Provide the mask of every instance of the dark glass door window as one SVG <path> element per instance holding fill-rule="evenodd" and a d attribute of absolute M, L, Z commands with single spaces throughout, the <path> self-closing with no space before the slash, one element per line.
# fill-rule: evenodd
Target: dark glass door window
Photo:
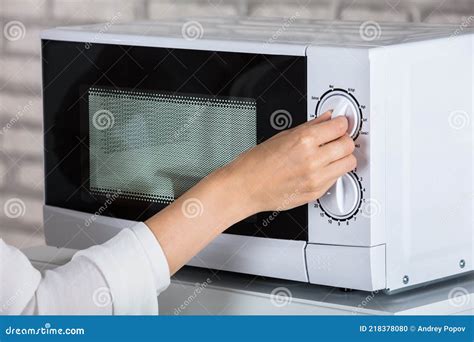
<path fill-rule="evenodd" d="M 46 194 L 46 204 L 76 210 L 93 213 L 100 209 L 103 215 L 134 220 L 145 220 L 160 210 L 212 171 L 234 159 L 238 154 L 278 133 L 280 128 L 271 122 L 271 117 L 277 110 L 291 113 L 291 127 L 306 121 L 306 59 L 302 57 L 141 47 L 50 41 L 43 41 L 43 74 Z M 229 228 L 228 233 L 276 238 L 307 240 L 307 216 L 306 205 L 283 213 L 260 213 Z"/>

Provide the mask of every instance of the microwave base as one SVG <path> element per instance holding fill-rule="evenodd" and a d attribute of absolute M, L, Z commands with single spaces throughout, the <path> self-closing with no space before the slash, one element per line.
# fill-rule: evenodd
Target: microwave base
<path fill-rule="evenodd" d="M 385 289 L 385 244 L 369 248 L 359 247 L 308 244 L 304 241 L 297 241 L 250 237 L 227 234 L 222 234 L 187 264 L 191 266 L 249 274 L 316 284 L 370 291 Z M 114 236 L 122 229 L 133 226 L 137 222 L 133 221 L 95 215 L 87 213 L 45 205 L 43 209 L 45 237 L 47 245 L 77 249 L 84 249 L 96 244 L 101 244 Z M 81 227 L 78 233 L 77 227 Z"/>
<path fill-rule="evenodd" d="M 317 244 L 309 244 L 304 241 L 297 241 L 251 237 L 228 234 L 222 234 L 187 264 L 191 266 L 295 281 L 365 291 L 384 291 L 388 293 L 396 293 L 463 275 L 473 270 L 466 267 L 465 271 L 437 279 L 431 279 L 401 288 L 391 288 L 386 284 L 387 274 L 391 271 L 386 268 L 386 244 L 369 247 L 344 246 Z M 135 225 L 138 222 L 102 216 L 51 206 L 43 205 L 45 239 L 48 246 L 82 249 L 105 242 L 114 236 L 122 229 Z"/>

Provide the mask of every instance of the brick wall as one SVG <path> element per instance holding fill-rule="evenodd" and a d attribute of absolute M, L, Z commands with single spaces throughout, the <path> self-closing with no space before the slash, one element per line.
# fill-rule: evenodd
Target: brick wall
<path fill-rule="evenodd" d="M 0 193 L 0 236 L 9 243 L 21 247 L 43 244 L 42 215 L 41 209 L 43 194 L 41 104 L 41 69 L 39 32 L 46 27 L 96 22 L 106 22 L 120 11 L 120 21 L 158 19 L 166 17 L 196 15 L 231 16 L 241 15 L 264 16 L 285 16 L 298 10 L 300 17 L 328 19 L 419 22 L 454 23 L 460 24 L 474 12 L 472 0 L 341 0 L 337 1 L 283 0 L 254 1 L 250 0 L 176 0 L 36 0 L 0 0 Z M 21 30 L 19 39 L 6 36 L 5 31 L 13 21 L 17 21 Z"/>

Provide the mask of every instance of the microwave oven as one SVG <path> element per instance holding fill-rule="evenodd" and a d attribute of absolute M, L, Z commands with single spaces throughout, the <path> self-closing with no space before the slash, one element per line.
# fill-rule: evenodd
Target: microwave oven
<path fill-rule="evenodd" d="M 280 19 L 234 18 L 187 18 L 156 22 L 114 23 L 49 29 L 42 33 L 45 184 L 44 225 L 48 245 L 81 249 L 107 240 L 123 228 L 148 219 L 213 170 L 225 164 L 244 151 L 278 133 L 312 119 L 329 109 L 339 108 L 348 119 L 358 161 L 357 169 L 343 176 L 322 198 L 288 211 L 259 213 L 234 225 L 190 261 L 188 265 L 350 289 L 398 291 L 473 271 L 473 214 L 474 210 L 473 165 L 473 31 L 467 27 L 366 22 L 328 22 L 290 18 Z"/>

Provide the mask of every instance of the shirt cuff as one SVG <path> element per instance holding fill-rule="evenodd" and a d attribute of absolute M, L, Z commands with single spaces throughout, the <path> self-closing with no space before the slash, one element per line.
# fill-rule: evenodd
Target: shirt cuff
<path fill-rule="evenodd" d="M 134 233 L 141 244 L 147 257 L 154 275 L 155 285 L 158 294 L 165 290 L 170 284 L 170 275 L 169 266 L 165 255 L 158 241 L 155 236 L 147 225 L 141 222 L 131 228 Z"/>
<path fill-rule="evenodd" d="M 110 289 L 110 294 L 113 305 L 113 312 L 115 315 L 132 314 L 156 314 L 158 311 L 158 305 L 155 287 L 154 275 L 150 267 L 148 258 L 139 240 L 131 229 L 123 229 L 114 237 L 102 245 L 97 245 L 77 253 L 73 256 L 73 261 L 82 256 L 89 259 L 100 271 L 103 275 L 107 284 Z M 105 289 L 97 288 L 97 293 Z"/>

